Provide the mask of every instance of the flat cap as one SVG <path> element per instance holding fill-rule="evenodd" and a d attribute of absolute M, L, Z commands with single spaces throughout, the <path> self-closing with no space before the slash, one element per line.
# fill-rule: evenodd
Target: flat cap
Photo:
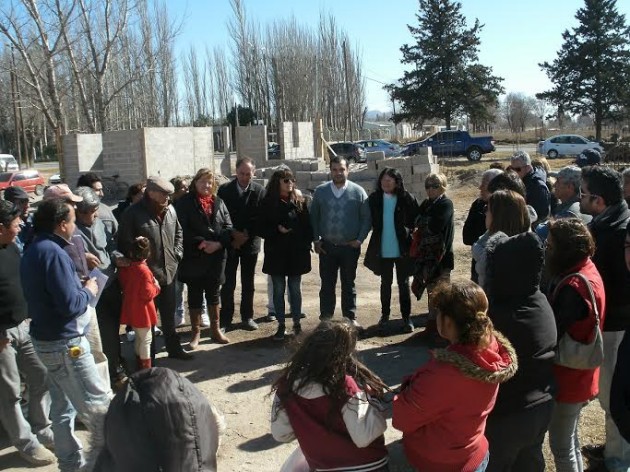
<path fill-rule="evenodd" d="M 12 186 L 5 189 L 4 194 L 4 199 L 11 202 L 15 202 L 17 200 L 29 200 L 29 196 L 25 190 L 21 187 L 16 186 Z"/>
<path fill-rule="evenodd" d="M 161 177 L 157 176 L 151 176 L 147 179 L 146 186 L 146 191 L 158 191 L 163 193 L 170 194 L 174 193 L 174 186 L 167 180 Z"/>
<path fill-rule="evenodd" d="M 67 184 L 58 184 L 50 186 L 46 189 L 43 196 L 43 200 L 49 200 L 59 198 L 65 199 L 74 202 L 79 202 L 83 201 L 83 198 L 79 196 L 73 194 Z"/>

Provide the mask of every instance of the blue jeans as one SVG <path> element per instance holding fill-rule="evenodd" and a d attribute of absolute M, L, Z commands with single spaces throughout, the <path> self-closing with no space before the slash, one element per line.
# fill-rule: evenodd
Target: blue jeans
<path fill-rule="evenodd" d="M 350 319 L 356 319 L 356 294 L 355 281 L 360 249 L 347 246 L 335 245 L 323 240 L 322 248 L 327 254 L 319 254 L 319 269 L 321 281 L 320 298 L 320 318 L 331 318 L 334 314 L 336 303 L 336 295 L 335 291 L 338 273 L 341 280 L 341 301 L 342 315 Z"/>
<path fill-rule="evenodd" d="M 555 402 L 555 404 L 548 432 L 550 448 L 553 454 L 557 472 L 582 472 L 584 470 L 578 434 L 578 426 L 580 413 L 585 404 L 583 403 L 573 403 Z"/>
<path fill-rule="evenodd" d="M 276 315 L 279 323 L 284 325 L 285 321 L 285 291 L 288 284 L 291 316 L 294 322 L 299 322 L 300 318 L 302 301 L 301 290 L 301 275 L 294 276 L 272 275 L 273 297 L 273 301 Z"/>
<path fill-rule="evenodd" d="M 475 472 L 485 472 L 488 464 L 489 462 L 489 452 L 487 452 L 484 459 L 480 465 L 475 470 Z"/>
<path fill-rule="evenodd" d="M 31 340 L 41 361 L 48 370 L 48 381 L 51 400 L 51 412 L 52 428 L 54 433 L 55 453 L 60 471 L 77 471 L 86 464 L 82 451 L 82 445 L 74 433 L 74 423 L 77 412 L 92 434 L 92 440 L 99 444 L 103 436 L 103 422 L 110 400 L 106 392 L 108 388 L 99 375 L 87 339 L 83 336 L 74 338 L 52 341 Z M 78 351 L 76 356 L 70 356 L 70 349 Z"/>
<path fill-rule="evenodd" d="M 46 445 L 51 445 L 53 441 L 53 435 L 49 419 L 50 402 L 48 392 L 45 367 L 40 361 L 34 349 L 28 332 L 29 328 L 28 323 L 24 321 L 16 326 L 5 331 L 11 342 L 0 353 L 0 422 L 9 436 L 11 442 L 18 450 L 30 455 L 42 442 Z M 28 390 L 28 415 L 25 419 L 20 403 L 21 399 L 21 376 L 24 376 Z"/>

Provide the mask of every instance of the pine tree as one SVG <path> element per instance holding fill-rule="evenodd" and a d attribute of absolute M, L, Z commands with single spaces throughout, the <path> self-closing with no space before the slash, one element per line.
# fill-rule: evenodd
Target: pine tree
<path fill-rule="evenodd" d="M 596 130 L 596 139 L 601 139 L 601 131 L 603 120 L 618 120 L 622 115 L 623 107 L 630 104 L 630 27 L 626 25 L 625 15 L 619 14 L 616 7 L 616 0 L 585 0 L 585 6 L 577 11 L 576 17 L 580 24 L 571 31 L 565 30 L 562 36 L 564 42 L 553 63 L 544 62 L 539 65 L 546 73 L 553 85 L 552 89 L 536 95 L 537 97 L 548 101 L 573 114 L 588 114 L 593 118 Z"/>
<path fill-rule="evenodd" d="M 386 86 L 392 97 L 401 103 L 403 109 L 393 117 L 395 122 L 405 119 L 409 121 L 421 123 L 429 119 L 436 118 L 443 119 L 449 128 L 452 119 L 466 113 L 474 123 L 487 120 L 488 111 L 497 103 L 498 95 L 504 91 L 500 84 L 503 79 L 492 75 L 492 69 L 478 63 L 479 34 L 483 26 L 476 19 L 473 28 L 467 28 L 465 18 L 461 12 L 461 3 L 448 0 L 419 0 L 418 27 L 407 25 L 416 42 L 412 45 L 405 44 L 400 49 L 403 55 L 401 63 L 415 66 L 413 70 L 407 71 L 397 83 Z"/>

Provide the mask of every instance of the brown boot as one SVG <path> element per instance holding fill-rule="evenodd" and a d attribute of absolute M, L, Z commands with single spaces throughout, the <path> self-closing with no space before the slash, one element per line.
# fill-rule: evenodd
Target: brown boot
<path fill-rule="evenodd" d="M 201 319 L 202 309 L 190 309 L 189 311 L 191 323 L 192 331 L 191 329 L 192 336 L 189 345 L 189 350 L 196 350 L 198 346 L 200 340 L 201 326 Z"/>
<path fill-rule="evenodd" d="M 217 303 L 217 305 L 208 305 L 208 313 L 210 318 L 211 324 L 211 339 L 220 344 L 226 344 L 230 342 L 220 329 L 219 318 L 220 307 Z"/>

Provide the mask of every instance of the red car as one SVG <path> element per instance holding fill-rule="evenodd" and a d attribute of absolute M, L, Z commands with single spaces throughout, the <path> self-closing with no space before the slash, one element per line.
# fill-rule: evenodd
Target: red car
<path fill-rule="evenodd" d="M 7 172 L 0 173 L 0 192 L 3 192 L 7 188 L 11 186 L 18 186 L 23 188 L 27 192 L 32 192 L 39 196 L 43 194 L 46 182 L 43 177 L 42 178 L 37 170 L 21 170 L 23 171 Z"/>

